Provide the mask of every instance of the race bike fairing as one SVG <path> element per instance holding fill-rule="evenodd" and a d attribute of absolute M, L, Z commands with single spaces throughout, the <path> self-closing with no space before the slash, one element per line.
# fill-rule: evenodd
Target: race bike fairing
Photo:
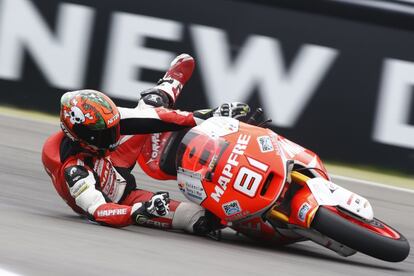
<path fill-rule="evenodd" d="M 191 171 L 200 175 L 200 177 L 211 181 L 213 175 L 218 161 L 229 144 L 226 140 L 220 137 L 210 137 L 205 133 L 192 129 L 185 135 L 180 144 L 177 152 L 176 165 L 177 168 L 185 169 Z"/>

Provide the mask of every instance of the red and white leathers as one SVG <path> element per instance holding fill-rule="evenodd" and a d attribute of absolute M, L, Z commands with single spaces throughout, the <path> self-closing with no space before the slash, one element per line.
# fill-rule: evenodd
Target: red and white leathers
<path fill-rule="evenodd" d="M 74 211 L 102 224 L 117 227 L 122 227 L 135 223 L 131 216 L 145 202 L 151 199 L 153 193 L 138 189 L 131 171 L 141 150 L 142 140 L 146 136 L 141 134 L 178 130 L 193 126 L 202 121 L 196 118 L 193 113 L 152 106 L 150 97 L 143 97 L 136 108 L 119 108 L 121 120 L 120 124 L 121 138 L 119 147 L 107 156 L 102 157 L 85 150 L 77 143 L 72 141 L 61 131 L 48 138 L 43 147 L 42 160 L 47 172 L 51 177 L 57 192 Z M 203 208 L 195 204 L 170 200 L 170 213 L 164 217 L 154 217 L 142 222 L 142 224 L 164 228 L 182 229 L 192 233 L 194 225 L 205 213 Z M 171 67 L 160 84 L 154 88 L 167 94 L 169 99 L 174 102 L 185 83 L 191 75 L 194 65 L 193 59 L 187 55 L 181 55 L 174 60 Z"/>

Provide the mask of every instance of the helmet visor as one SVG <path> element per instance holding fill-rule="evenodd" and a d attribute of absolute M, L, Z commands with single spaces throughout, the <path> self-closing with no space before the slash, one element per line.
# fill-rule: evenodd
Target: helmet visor
<path fill-rule="evenodd" d="M 118 144 L 120 137 L 120 127 L 118 123 L 117 125 L 107 129 L 101 130 L 92 130 L 82 125 L 74 125 L 74 129 L 80 139 L 90 145 L 95 147 L 100 150 L 104 149 L 115 150 Z"/>

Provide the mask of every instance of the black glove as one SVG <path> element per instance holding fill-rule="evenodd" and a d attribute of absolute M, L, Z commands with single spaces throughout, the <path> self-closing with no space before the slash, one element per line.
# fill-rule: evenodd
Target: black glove
<path fill-rule="evenodd" d="M 154 194 L 150 201 L 145 202 L 144 204 L 146 208 L 147 212 L 154 216 L 166 216 L 169 212 L 169 203 L 170 201 L 168 192 L 156 192 L 158 193 Z"/>
<path fill-rule="evenodd" d="M 205 120 L 214 116 L 232 117 L 233 118 L 237 119 L 245 116 L 250 112 L 250 108 L 247 104 L 239 102 L 234 102 L 230 103 L 225 103 L 216 108 L 212 109 L 207 109 L 194 111 L 193 113 L 195 117 Z"/>
<path fill-rule="evenodd" d="M 169 203 L 170 201 L 168 192 L 158 192 L 152 196 L 152 197 L 149 201 L 142 203 L 138 203 L 134 204 L 133 208 L 138 208 L 132 212 L 131 216 L 134 221 L 138 224 L 143 224 L 147 220 L 151 218 L 158 217 L 162 217 L 168 215 L 169 211 Z"/>
<path fill-rule="evenodd" d="M 214 109 L 213 110 L 213 116 L 218 116 L 229 117 L 237 119 L 243 117 L 244 117 L 250 112 L 250 108 L 247 104 L 239 102 L 233 102 L 231 103 L 225 103 L 218 107 Z"/>

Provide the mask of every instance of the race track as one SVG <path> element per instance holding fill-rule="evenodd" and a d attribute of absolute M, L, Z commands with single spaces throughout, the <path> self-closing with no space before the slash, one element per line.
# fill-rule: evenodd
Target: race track
<path fill-rule="evenodd" d="M 300 275 L 414 275 L 414 254 L 412 249 L 409 257 L 402 263 L 389 263 L 374 259 L 359 253 L 348 258 L 341 257 L 326 249 L 308 242 L 280 248 L 274 248 L 254 243 L 229 231 L 224 233 L 224 239 L 219 242 L 210 239 L 197 237 L 185 234 L 132 226 L 122 229 L 116 229 L 98 226 L 81 219 L 72 212 L 58 196 L 43 169 L 40 158 L 42 144 L 47 136 L 58 129 L 57 124 L 0 116 L 0 276 L 7 271 L 20 275 Z M 401 191 L 343 181 L 336 182 L 367 197 L 373 206 L 376 216 L 398 229 L 414 246 L 414 194 Z M 183 199 L 174 183 L 156 183 L 137 172 L 138 183 L 150 190 L 168 190 L 174 198 Z"/>

